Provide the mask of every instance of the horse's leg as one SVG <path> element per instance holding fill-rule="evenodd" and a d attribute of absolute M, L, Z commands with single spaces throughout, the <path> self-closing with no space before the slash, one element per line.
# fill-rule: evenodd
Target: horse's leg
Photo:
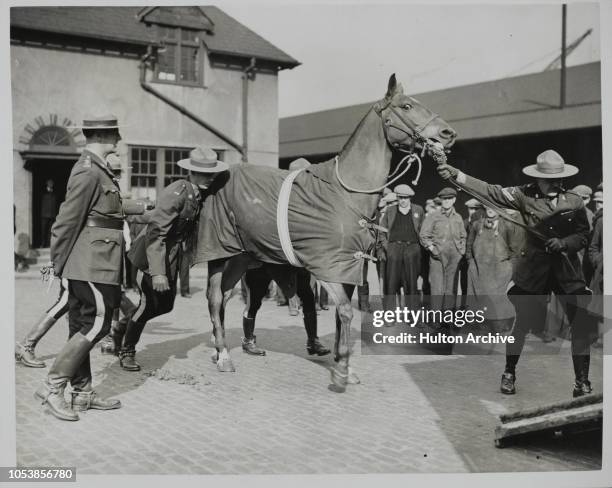
<path fill-rule="evenodd" d="M 349 364 L 350 350 L 349 346 L 350 340 L 350 328 L 353 315 L 351 299 L 354 289 L 354 285 L 345 285 L 337 283 L 321 282 L 332 298 L 336 305 L 338 318 L 336 331 L 335 356 L 338 365 L 332 369 L 332 382 L 339 387 L 344 387 L 349 383 L 360 383 L 357 375 L 350 370 Z"/>
<path fill-rule="evenodd" d="M 213 327 L 213 335 L 216 352 L 212 357 L 212 361 L 216 362 L 218 370 L 233 372 L 235 369 L 228 354 L 225 340 L 224 317 L 224 306 L 223 295 L 221 285 L 223 276 L 223 272 L 227 260 L 223 259 L 208 262 L 208 275 L 207 296 L 209 313 Z"/>
<path fill-rule="evenodd" d="M 256 315 L 261 306 L 264 297 L 271 281 L 270 277 L 264 268 L 265 265 L 259 268 L 247 270 L 243 283 L 246 285 L 246 302 L 243 314 L 243 329 L 244 335 L 242 347 L 243 351 L 252 355 L 266 355 L 265 351 L 257 346 L 254 332 Z"/>
<path fill-rule="evenodd" d="M 225 338 L 225 329 L 224 322 L 226 306 L 232 295 L 234 287 L 247 270 L 249 264 L 253 261 L 248 254 L 244 253 L 225 260 L 220 282 L 220 289 L 221 301 L 219 319 L 219 326 L 215 332 L 215 343 L 218 354 L 217 367 L 219 371 L 224 372 L 228 371 L 232 373 L 235 369 L 227 348 Z"/>

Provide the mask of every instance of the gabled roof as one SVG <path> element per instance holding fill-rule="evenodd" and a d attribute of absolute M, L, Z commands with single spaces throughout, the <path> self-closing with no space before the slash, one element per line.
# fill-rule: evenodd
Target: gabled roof
<path fill-rule="evenodd" d="M 156 41 L 155 30 L 139 20 L 138 14 L 144 10 L 142 6 L 135 7 L 14 7 L 10 9 L 11 27 L 97 39 L 145 45 Z M 275 62 L 282 68 L 291 68 L 297 66 L 299 62 L 215 6 L 198 7 L 214 26 L 214 34 L 206 31 L 203 37 L 205 44 L 211 53 L 257 58 Z M 185 27 L 191 21 L 187 18 Z"/>
<path fill-rule="evenodd" d="M 555 70 L 440 90 L 414 95 L 423 104 L 439 114 L 457 130 L 459 140 L 486 138 L 528 133 L 596 126 L 601 125 L 601 85 L 600 62 L 596 62 L 567 68 L 567 91 L 565 108 L 559 110 L 560 70 Z M 367 103 L 284 118 L 280 119 L 279 130 L 280 158 L 338 153 L 359 122 L 375 101 Z"/>

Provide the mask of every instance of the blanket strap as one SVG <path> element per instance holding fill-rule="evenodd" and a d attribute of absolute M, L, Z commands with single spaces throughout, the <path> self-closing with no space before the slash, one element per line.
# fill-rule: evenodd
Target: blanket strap
<path fill-rule="evenodd" d="M 295 255 L 292 244 L 289 232 L 288 215 L 288 208 L 291 190 L 294 180 L 304 168 L 288 173 L 281 186 L 278 198 L 277 207 L 277 229 L 282 249 L 288 262 L 293 266 L 298 267 L 303 267 Z"/>

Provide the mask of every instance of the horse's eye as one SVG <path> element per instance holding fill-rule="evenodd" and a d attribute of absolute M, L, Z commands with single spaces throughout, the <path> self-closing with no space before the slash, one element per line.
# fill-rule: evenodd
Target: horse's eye
<path fill-rule="evenodd" d="M 401 107 L 405 110 L 409 110 L 412 109 L 412 105 L 408 103 L 406 103 Z"/>

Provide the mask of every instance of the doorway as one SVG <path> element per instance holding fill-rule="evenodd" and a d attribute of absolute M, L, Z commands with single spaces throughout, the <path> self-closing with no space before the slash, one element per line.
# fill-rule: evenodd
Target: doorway
<path fill-rule="evenodd" d="M 68 180 L 73 166 L 77 159 L 35 159 L 28 161 L 32 172 L 32 248 L 41 248 L 46 243 L 43 234 L 43 205 L 55 199 L 54 208 L 46 208 L 45 215 L 56 215 L 60 205 L 65 199 Z M 55 197 L 54 199 L 43 198 L 48 180 L 52 180 Z"/>

